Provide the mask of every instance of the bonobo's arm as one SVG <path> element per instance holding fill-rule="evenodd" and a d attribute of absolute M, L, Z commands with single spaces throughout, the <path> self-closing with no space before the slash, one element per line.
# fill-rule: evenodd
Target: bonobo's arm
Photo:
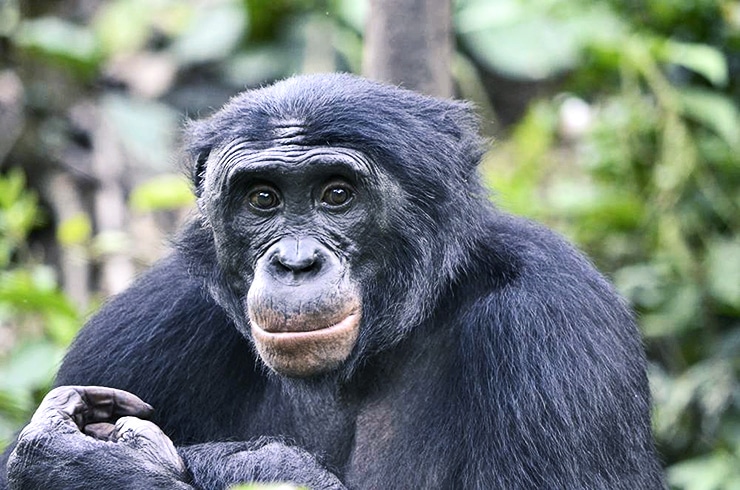
<path fill-rule="evenodd" d="M 221 490 L 232 484 L 243 482 L 287 482 L 317 490 L 342 490 L 346 488 L 335 475 L 324 469 L 312 455 L 304 450 L 286 445 L 280 442 L 265 438 L 256 441 L 227 443 L 209 443 L 180 448 L 179 452 L 185 461 L 191 474 L 191 484 L 197 488 Z"/>
<path fill-rule="evenodd" d="M 100 387 L 62 386 L 51 391 L 41 404 L 29 424 L 21 433 L 7 464 L 9 489 L 63 488 L 68 489 L 93 489 L 106 488 L 129 489 L 225 489 L 231 484 L 243 482 L 291 482 L 315 489 L 344 489 L 339 480 L 319 465 L 315 458 L 305 451 L 276 442 L 262 440 L 252 443 L 209 443 L 176 450 L 170 439 L 153 423 L 137 417 L 149 417 L 153 408 L 134 395 L 121 390 Z"/>

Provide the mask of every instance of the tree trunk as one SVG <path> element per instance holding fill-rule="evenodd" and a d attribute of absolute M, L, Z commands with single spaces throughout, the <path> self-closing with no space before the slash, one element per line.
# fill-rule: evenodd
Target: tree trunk
<path fill-rule="evenodd" d="M 367 77 L 395 84 L 434 96 L 451 97 L 453 93 L 451 70 L 452 48 L 451 0 L 370 0 L 370 13 L 366 29 L 363 68 L 363 74 Z"/>

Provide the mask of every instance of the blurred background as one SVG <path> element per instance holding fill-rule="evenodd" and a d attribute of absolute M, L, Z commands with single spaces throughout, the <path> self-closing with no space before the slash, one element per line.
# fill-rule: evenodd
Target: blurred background
<path fill-rule="evenodd" d="M 537 219 L 579 243 L 637 311 L 650 361 L 650 378 L 655 400 L 654 428 L 673 489 L 740 489 L 740 128 L 740 0 L 456 0 L 452 11 L 456 49 L 451 62 L 456 97 L 474 101 L 492 144 L 481 169 L 499 207 Z M 7 444 L 46 391 L 66 347 L 84 321 L 107 296 L 125 288 L 138 272 L 166 252 L 168 239 L 192 211 L 193 201 L 177 150 L 179 130 L 185 120 L 208 115 L 238 91 L 298 73 L 361 70 L 364 27 L 370 15 L 365 1 L 355 0 L 0 0 L 0 448 Z"/>

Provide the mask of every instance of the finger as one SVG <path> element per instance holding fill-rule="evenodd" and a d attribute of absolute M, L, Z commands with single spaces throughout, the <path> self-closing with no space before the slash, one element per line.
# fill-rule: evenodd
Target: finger
<path fill-rule="evenodd" d="M 149 417 L 153 412 L 153 407 L 135 395 L 126 391 L 113 388 L 94 386 L 78 387 L 73 387 L 78 391 L 85 401 L 88 408 L 83 419 L 86 424 L 104 421 L 112 421 L 123 416 Z"/>
<path fill-rule="evenodd" d="M 57 424 L 63 427 L 73 428 L 78 431 L 82 426 L 80 414 L 85 410 L 86 404 L 78 392 L 75 387 L 63 386 L 51 390 L 44 398 L 31 419 L 31 424 Z"/>
<path fill-rule="evenodd" d="M 83 432 L 87 435 L 101 441 L 112 441 L 114 437 L 115 429 L 115 425 L 111 423 L 103 422 L 99 422 L 86 425 L 83 429 Z"/>
<path fill-rule="evenodd" d="M 73 424 L 81 431 L 86 425 L 99 422 L 111 422 L 120 417 L 131 415 L 143 417 L 147 417 L 152 414 L 153 408 L 136 396 L 126 391 L 106 387 L 90 386 L 61 386 L 50 391 L 43 400 L 33 417 L 31 421 L 40 421 L 59 418 L 59 422 L 66 424 Z"/>
<path fill-rule="evenodd" d="M 121 417 L 116 423 L 111 440 L 130 447 L 142 453 L 146 459 L 166 468 L 180 477 L 185 476 L 185 466 L 173 443 L 167 435 L 154 423 L 134 417 Z"/>

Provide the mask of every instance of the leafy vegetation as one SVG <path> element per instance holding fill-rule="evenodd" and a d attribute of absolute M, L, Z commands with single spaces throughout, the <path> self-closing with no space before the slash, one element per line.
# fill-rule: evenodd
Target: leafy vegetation
<path fill-rule="evenodd" d="M 496 140 L 482 167 L 500 206 L 545 222 L 581 244 L 636 309 L 651 363 L 650 377 L 655 399 L 655 431 L 673 489 L 740 489 L 740 85 L 740 3 L 736 0 L 577 0 L 457 0 L 455 20 L 459 49 L 455 72 L 461 95 L 476 102 L 488 128 L 495 126 Z M 359 71 L 364 3 L 351 0 L 314 0 L 179 2 L 171 0 L 114 0 L 91 10 L 68 8 L 73 2 L 38 1 L 22 8 L 13 0 L 0 5 L 0 36 L 11 54 L 0 59 L 0 68 L 17 75 L 23 86 L 24 131 L 10 151 L 0 145 L 4 168 L 24 168 L 30 178 L 39 160 L 63 159 L 70 149 L 89 151 L 97 140 L 79 129 L 75 110 L 85 104 L 97 107 L 128 159 L 139 163 L 128 172 L 144 176 L 124 189 L 130 215 L 155 215 L 192 205 L 182 180 L 172 172 L 180 114 L 203 115 L 238 90 L 297 72 L 338 69 Z M 73 249 L 94 262 L 111 250 L 119 252 L 138 239 L 104 232 L 92 213 L 74 214 L 58 220 L 48 211 L 42 185 L 29 192 L 22 172 L 13 169 L 0 180 L 0 439 L 8 439 L 43 393 L 62 351 L 97 298 L 83 305 L 70 300 L 50 264 L 54 249 Z M 503 101 L 520 98 L 525 92 L 522 111 L 505 118 Z M 51 244 L 40 235 L 52 227 L 56 239 Z"/>
<path fill-rule="evenodd" d="M 36 195 L 25 189 L 25 178 L 19 170 L 15 170 L 0 178 L 0 324 L 7 334 L 24 332 L 23 337 L 16 339 L 7 361 L 0 366 L 0 438 L 8 439 L 38 403 L 38 395 L 45 393 L 57 363 L 61 358 L 64 348 L 71 340 L 79 325 L 80 320 L 78 311 L 58 289 L 53 269 L 35 260 L 27 242 L 30 232 L 43 222 Z"/>

